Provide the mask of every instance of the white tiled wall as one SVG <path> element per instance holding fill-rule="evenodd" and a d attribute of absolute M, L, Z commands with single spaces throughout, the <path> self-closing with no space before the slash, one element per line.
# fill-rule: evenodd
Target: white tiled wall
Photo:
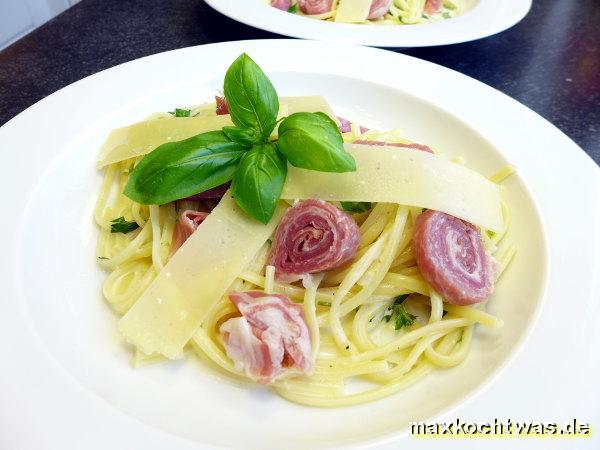
<path fill-rule="evenodd" d="M 0 49 L 5 47 L 71 6 L 81 0 L 0 0 Z"/>

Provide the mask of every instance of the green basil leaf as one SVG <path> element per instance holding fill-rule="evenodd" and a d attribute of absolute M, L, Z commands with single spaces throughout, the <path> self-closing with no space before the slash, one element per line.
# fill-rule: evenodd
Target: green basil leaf
<path fill-rule="evenodd" d="M 370 202 L 342 202 L 344 201 L 340 202 L 342 207 L 344 211 L 359 213 L 365 212 L 371 209 L 372 209 L 372 203 Z"/>
<path fill-rule="evenodd" d="M 279 134 L 278 147 L 292 165 L 302 168 L 327 172 L 350 172 L 356 170 L 354 158 L 343 148 L 343 139 L 336 123 L 325 114 L 320 112 L 314 113 L 301 112 L 292 114 L 284 119 L 279 126 L 278 132 Z"/>
<path fill-rule="evenodd" d="M 226 126 L 221 129 L 227 136 L 230 140 L 238 143 L 245 146 L 250 147 L 257 141 L 255 130 L 246 128 L 241 128 L 233 126 Z"/>
<path fill-rule="evenodd" d="M 133 170 L 124 191 L 125 195 L 137 202 L 144 204 L 163 204 L 199 193 L 223 184 L 231 179 L 238 163 L 246 149 L 238 143 L 232 141 L 221 131 L 215 131 L 200 134 L 182 141 L 163 144 L 144 157 Z"/>
<path fill-rule="evenodd" d="M 271 82 L 261 69 L 245 52 L 237 58 L 228 69 L 224 81 L 224 91 L 232 121 L 239 128 L 255 130 L 256 139 L 254 143 L 267 140 L 275 126 L 279 107 L 278 96 Z"/>
<path fill-rule="evenodd" d="M 272 143 L 266 143 L 257 145 L 244 154 L 234 175 L 232 185 L 232 193 L 238 205 L 248 214 L 259 221 L 266 224 L 272 217 L 281 194 L 287 173 L 287 162 L 277 149 L 276 145 Z"/>

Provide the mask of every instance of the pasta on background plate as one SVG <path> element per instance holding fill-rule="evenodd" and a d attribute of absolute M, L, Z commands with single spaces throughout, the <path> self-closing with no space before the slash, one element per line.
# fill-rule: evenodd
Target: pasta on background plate
<path fill-rule="evenodd" d="M 464 8 L 460 0 L 265 0 L 269 5 L 280 10 L 310 18 L 315 19 L 340 23 L 353 23 L 377 25 L 411 25 L 435 22 L 452 18 L 462 13 Z"/>

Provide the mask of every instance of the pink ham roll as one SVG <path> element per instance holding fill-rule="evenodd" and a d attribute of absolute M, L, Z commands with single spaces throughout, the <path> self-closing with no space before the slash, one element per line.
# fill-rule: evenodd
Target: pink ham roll
<path fill-rule="evenodd" d="M 171 247 L 171 254 L 176 252 L 206 218 L 210 214 L 208 213 L 191 210 L 187 210 L 180 213 L 179 217 L 174 229 Z"/>
<path fill-rule="evenodd" d="M 219 96 L 215 96 L 216 104 L 216 114 L 219 115 L 224 115 L 229 114 L 228 106 L 225 97 Z"/>
<path fill-rule="evenodd" d="M 302 12 L 306 14 L 313 15 L 326 13 L 331 11 L 332 7 L 333 0 L 298 0 L 298 4 Z"/>
<path fill-rule="evenodd" d="M 371 4 L 369 15 L 368 14 L 368 19 L 378 19 L 382 17 L 389 11 L 392 1 L 393 0 L 373 0 Z"/>
<path fill-rule="evenodd" d="M 291 0 L 272 0 L 271 2 L 271 6 L 284 11 L 288 11 L 291 5 Z"/>
<path fill-rule="evenodd" d="M 455 217 L 438 211 L 428 210 L 418 216 L 415 225 L 413 239 L 415 258 L 420 271 L 429 284 L 448 302 L 457 305 L 468 305 L 484 301 L 492 294 L 494 285 L 495 275 L 494 266 L 491 259 L 484 250 L 480 233 L 473 225 Z"/>
<path fill-rule="evenodd" d="M 311 337 L 301 306 L 292 302 L 287 296 L 276 294 L 268 294 L 259 291 L 229 292 L 229 297 L 238 309 L 242 316 L 227 320 L 219 329 L 223 334 L 227 356 L 234 362 L 236 369 L 246 374 L 249 378 L 264 384 L 268 384 L 283 376 L 295 374 L 309 374 L 313 369 Z"/>
<path fill-rule="evenodd" d="M 298 280 L 305 274 L 321 272 L 340 267 L 354 258 L 360 241 L 360 233 L 356 222 L 347 214 L 329 203 L 321 200 L 311 199 L 297 203 L 288 210 L 277 229 L 269 257 L 269 264 L 275 267 L 277 279 L 286 282 L 292 282 Z"/>
<path fill-rule="evenodd" d="M 441 10 L 442 6 L 442 0 L 427 0 L 425 4 L 424 9 L 425 14 L 432 15 L 437 13 Z"/>

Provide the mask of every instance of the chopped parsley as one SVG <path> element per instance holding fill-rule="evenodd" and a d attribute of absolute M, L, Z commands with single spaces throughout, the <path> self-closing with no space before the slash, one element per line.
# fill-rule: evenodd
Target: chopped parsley
<path fill-rule="evenodd" d="M 340 202 L 342 207 L 344 211 L 359 213 L 365 212 L 371 209 L 372 207 L 372 203 L 368 202 Z"/>
<path fill-rule="evenodd" d="M 130 222 L 125 220 L 123 216 L 118 218 L 111 221 L 111 233 L 127 233 L 132 231 L 138 228 L 140 226 L 134 221 Z"/>
<path fill-rule="evenodd" d="M 176 108 L 175 111 L 169 111 L 169 114 L 171 114 L 175 116 L 176 117 L 190 117 L 191 111 L 192 110 Z"/>
<path fill-rule="evenodd" d="M 430 17 L 427 15 L 423 13 L 422 16 L 423 19 L 429 20 Z"/>
<path fill-rule="evenodd" d="M 331 302 L 325 301 L 317 301 L 317 305 L 321 306 L 325 306 L 329 307 L 333 304 Z"/>
<path fill-rule="evenodd" d="M 382 317 L 387 323 L 394 317 L 395 325 L 395 330 L 399 330 L 403 327 L 407 327 L 413 324 L 416 318 L 416 316 L 408 312 L 402 303 L 410 294 L 406 294 L 397 297 L 392 305 L 387 309 L 386 314 Z"/>
<path fill-rule="evenodd" d="M 295 5 L 291 5 L 288 9 L 287 12 L 292 13 L 297 13 L 298 9 L 298 4 L 293 4 Z"/>
<path fill-rule="evenodd" d="M 450 19 L 452 17 L 449 12 L 443 12 L 442 15 L 443 18 L 446 19 Z"/>
<path fill-rule="evenodd" d="M 103 256 L 99 256 L 98 259 L 103 260 L 109 260 L 110 258 Z"/>

